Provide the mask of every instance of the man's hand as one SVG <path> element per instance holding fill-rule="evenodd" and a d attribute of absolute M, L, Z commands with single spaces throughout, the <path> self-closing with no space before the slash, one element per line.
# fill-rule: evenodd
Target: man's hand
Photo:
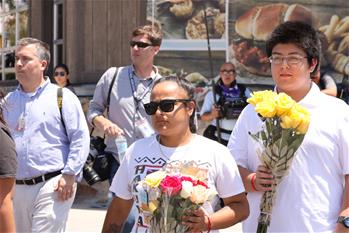
<path fill-rule="evenodd" d="M 96 127 L 102 130 L 103 130 L 104 134 L 108 136 L 109 137 L 113 137 L 115 138 L 119 136 L 124 134 L 124 131 L 115 124 L 108 119 L 103 116 L 98 116 L 94 118 L 93 123 Z"/>
<path fill-rule="evenodd" d="M 272 190 L 272 189 L 271 185 L 276 183 L 274 182 L 276 182 L 270 170 L 268 170 L 265 166 L 261 165 L 259 165 L 256 172 L 256 176 L 254 181 L 256 189 L 259 191 L 268 191 Z"/>
<path fill-rule="evenodd" d="M 212 119 L 215 119 L 220 117 L 220 107 L 215 105 L 212 107 L 211 114 Z"/>
<path fill-rule="evenodd" d="M 75 185 L 76 187 L 75 180 L 75 175 L 62 174 L 62 175 L 55 187 L 54 190 L 58 192 L 58 196 L 59 200 L 63 201 L 67 200 L 72 197 L 75 191 Z"/>

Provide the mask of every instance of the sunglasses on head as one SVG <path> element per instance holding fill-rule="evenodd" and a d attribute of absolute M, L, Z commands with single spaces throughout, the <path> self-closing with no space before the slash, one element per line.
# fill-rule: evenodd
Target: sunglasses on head
<path fill-rule="evenodd" d="M 130 45 L 132 48 L 136 46 L 136 44 L 138 48 L 145 48 L 149 46 L 153 46 L 151 44 L 143 42 L 137 41 L 130 41 Z"/>
<path fill-rule="evenodd" d="M 59 72 L 55 72 L 54 75 L 55 76 L 64 76 L 67 74 L 63 71 Z"/>
<path fill-rule="evenodd" d="M 152 101 L 144 105 L 145 110 L 148 115 L 154 115 L 159 107 L 162 112 L 171 112 L 175 109 L 174 108 L 176 102 L 180 102 L 184 103 L 192 101 L 191 99 L 167 99 L 156 102 Z"/>

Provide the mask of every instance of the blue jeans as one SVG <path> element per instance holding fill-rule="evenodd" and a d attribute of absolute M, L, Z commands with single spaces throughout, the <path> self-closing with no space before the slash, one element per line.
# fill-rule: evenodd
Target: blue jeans
<path fill-rule="evenodd" d="M 124 222 L 123 231 L 121 232 L 125 233 L 129 233 L 131 232 L 136 220 L 136 218 L 138 215 L 138 211 L 135 205 L 133 205 L 131 210 L 126 221 Z M 116 173 L 120 165 L 118 161 L 116 160 L 112 154 L 110 154 L 110 162 L 109 160 L 110 166 L 110 172 L 109 183 L 111 186 L 111 184 Z M 115 196 L 114 192 L 113 195 L 114 196 Z"/>

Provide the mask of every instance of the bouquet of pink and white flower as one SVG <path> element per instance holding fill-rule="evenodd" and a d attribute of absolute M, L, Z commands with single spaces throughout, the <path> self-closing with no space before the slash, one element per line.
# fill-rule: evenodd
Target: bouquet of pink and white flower
<path fill-rule="evenodd" d="M 144 215 L 148 215 L 149 228 L 151 233 L 170 233 L 174 232 L 179 233 L 188 231 L 187 226 L 181 224 L 183 216 L 190 212 L 199 208 L 205 202 L 211 200 L 217 193 L 208 187 L 206 183 L 195 176 L 178 173 L 176 174 L 169 173 L 164 170 L 160 170 L 146 176 L 145 179 L 139 182 L 137 188 L 139 192 L 144 194 L 141 203 L 140 208 Z"/>

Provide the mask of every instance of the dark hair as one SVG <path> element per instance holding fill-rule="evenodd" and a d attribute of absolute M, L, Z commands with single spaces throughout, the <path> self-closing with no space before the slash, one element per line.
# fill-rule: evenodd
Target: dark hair
<path fill-rule="evenodd" d="M 132 37 L 134 37 L 142 35 L 146 35 L 147 37 L 150 41 L 153 46 L 160 46 L 162 41 L 162 34 L 160 30 L 154 26 L 150 25 L 143 25 L 145 26 L 140 26 L 136 28 L 132 31 Z"/>
<path fill-rule="evenodd" d="M 69 74 L 69 69 L 67 65 L 62 63 L 58 64 L 57 64 L 54 69 L 55 72 L 57 68 L 63 68 L 67 74 L 68 76 Z"/>
<path fill-rule="evenodd" d="M 50 61 L 50 48 L 48 44 L 42 41 L 35 38 L 28 37 L 20 39 L 17 43 L 17 46 L 20 47 L 29 45 L 34 44 L 36 48 L 37 57 L 38 57 L 42 60 L 46 60 L 47 62 L 47 67 L 45 68 L 48 68 Z"/>
<path fill-rule="evenodd" d="M 61 64 L 57 64 L 54 69 L 54 73 L 55 72 L 57 68 L 61 68 L 65 70 L 66 74 L 69 75 L 69 69 L 67 65 L 63 63 L 59 63 Z M 67 82 L 66 86 L 67 86 L 71 85 L 70 81 L 67 77 L 67 81 L 65 82 Z"/>
<path fill-rule="evenodd" d="M 194 104 L 195 102 L 194 98 L 195 92 L 194 86 L 190 83 L 190 82 L 183 78 L 176 76 L 173 75 L 169 76 L 163 77 L 155 81 L 153 88 L 154 87 L 160 83 L 165 82 L 170 82 L 168 81 L 174 82 L 187 93 L 188 99 L 193 100 Z M 194 107 L 192 115 L 190 116 L 189 123 L 189 127 L 191 132 L 194 133 L 196 132 L 195 115 L 195 109 Z"/>
<path fill-rule="evenodd" d="M 301 49 L 307 54 L 307 60 L 309 65 L 313 64 L 312 63 L 312 59 L 317 59 L 317 64 L 313 72 L 313 73 L 317 71 L 320 64 L 321 47 L 321 43 L 317 31 L 313 27 L 308 24 L 302 22 L 294 21 L 288 21 L 283 23 L 276 27 L 266 42 L 266 51 L 268 56 L 271 56 L 273 48 L 278 44 L 285 44 L 290 43 L 294 44 Z"/>

